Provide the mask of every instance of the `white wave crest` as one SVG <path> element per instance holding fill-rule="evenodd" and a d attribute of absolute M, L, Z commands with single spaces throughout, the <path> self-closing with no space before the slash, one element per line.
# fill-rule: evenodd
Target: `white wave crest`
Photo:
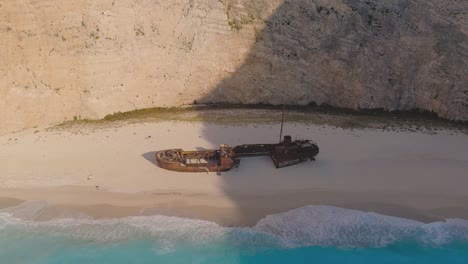
<path fill-rule="evenodd" d="M 259 221 L 254 228 L 226 228 L 209 221 L 163 216 L 136 216 L 123 218 L 94 220 L 90 219 L 63 218 L 40 222 L 31 220 L 37 215 L 46 204 L 42 203 L 27 203 L 20 206 L 11 208 L 0 211 L 0 236 L 6 236 L 12 232 L 21 232 L 24 236 L 45 235 L 60 237 L 71 237 L 81 240 L 101 242 L 108 242 L 132 239 L 151 239 L 170 251 L 176 243 L 185 242 L 196 244 L 210 243 L 217 241 L 249 246 L 284 247 L 319 246 L 348 247 L 383 247 L 390 244 L 407 239 L 434 246 L 447 244 L 457 240 L 468 241 L 468 220 L 450 219 L 445 222 L 437 222 L 426 224 L 417 221 L 360 211 L 327 206 L 308 206 L 296 209 L 280 214 L 270 215 Z"/>
<path fill-rule="evenodd" d="M 270 215 L 258 222 L 254 229 L 260 231 L 274 234 L 291 243 L 295 246 L 309 246 L 313 245 L 343 247 L 383 247 L 396 242 L 409 239 L 428 245 L 435 246 L 447 244 L 457 240 L 468 240 L 468 221 L 460 219 L 450 219 L 444 222 L 437 222 L 426 224 L 414 220 L 382 215 L 376 213 L 353 210 L 328 206 L 306 206 L 285 213 Z"/>
<path fill-rule="evenodd" d="M 48 204 L 46 201 L 27 201 L 29 202 L 24 202 L 24 203 L 17 206 L 11 207 L 4 209 L 0 210 L 0 212 L 7 213 L 11 215 L 20 219 L 29 220 L 35 220 L 40 214 L 43 209 L 47 208 Z"/>

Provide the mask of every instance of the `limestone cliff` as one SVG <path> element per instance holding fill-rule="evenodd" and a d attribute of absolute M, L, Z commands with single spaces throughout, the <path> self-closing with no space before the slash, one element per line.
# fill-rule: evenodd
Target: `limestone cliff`
<path fill-rule="evenodd" d="M 378 108 L 406 110 L 416 108 L 435 112 L 445 118 L 468 121 L 468 1 L 462 0 L 288 0 L 65 0 L 0 0 L 0 41 L 2 49 L 0 56 L 0 133 L 71 119 L 75 116 L 83 118 L 100 118 L 109 113 L 156 106 L 171 106 L 191 103 L 195 100 L 202 102 L 270 103 L 306 104 L 310 102 L 357 109 Z"/>

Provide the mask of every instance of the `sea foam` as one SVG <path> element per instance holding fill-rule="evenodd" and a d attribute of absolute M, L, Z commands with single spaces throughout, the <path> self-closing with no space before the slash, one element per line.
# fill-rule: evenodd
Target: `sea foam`
<path fill-rule="evenodd" d="M 199 244 L 216 242 L 259 247 L 292 248 L 311 246 L 354 248 L 375 248 L 384 247 L 400 241 L 412 240 L 422 245 L 435 247 L 459 241 L 468 242 L 468 221 L 460 219 L 449 219 L 444 222 L 437 222 L 426 224 L 413 220 L 329 206 L 308 206 L 296 209 L 283 213 L 270 215 L 262 219 L 253 228 L 234 228 L 222 227 L 212 222 L 200 220 L 163 216 L 138 216 L 110 219 L 87 219 L 63 218 L 46 221 L 37 221 L 31 220 L 48 204 L 37 202 L 30 202 L 19 206 L 0 210 L 0 240 L 14 233 L 17 238 L 23 236 L 40 236 L 45 235 L 60 238 L 70 238 L 101 243 L 125 240 L 137 240 L 142 239 L 155 240 L 169 250 L 177 243 Z"/>
<path fill-rule="evenodd" d="M 276 235 L 287 241 L 294 246 L 312 246 L 357 247 L 383 247 L 402 240 L 411 240 L 429 246 L 438 246 L 458 241 L 468 241 L 468 221 L 460 219 L 449 219 L 444 222 L 437 222 L 426 224 L 413 220 L 383 215 L 371 212 L 366 212 L 329 206 L 307 206 L 282 213 L 268 216 L 258 222 L 254 229 L 259 231 L 266 232 Z"/>

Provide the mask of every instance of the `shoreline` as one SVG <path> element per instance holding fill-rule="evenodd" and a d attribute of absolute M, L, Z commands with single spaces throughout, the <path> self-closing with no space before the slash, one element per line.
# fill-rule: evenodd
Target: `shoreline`
<path fill-rule="evenodd" d="M 268 215 L 283 213 L 291 210 L 310 205 L 323 205 L 374 213 L 419 221 L 425 223 L 443 221 L 447 219 L 458 218 L 468 220 L 468 209 L 464 206 L 468 201 L 468 197 L 443 197 L 424 194 L 368 192 L 361 193 L 343 192 L 332 192 L 324 190 L 304 190 L 271 194 L 249 195 L 239 195 L 236 200 L 243 200 L 249 207 L 243 207 L 240 211 L 232 200 L 224 195 L 180 192 L 171 192 L 157 191 L 138 193 L 125 193 L 91 190 L 87 188 L 72 186 L 29 189 L 0 190 L 0 210 L 17 206 L 31 202 L 40 202 L 45 203 L 45 207 L 39 210 L 22 210 L 17 215 L 20 219 L 29 220 L 45 221 L 60 218 L 89 217 L 93 219 L 122 218 L 122 217 L 159 215 L 204 220 L 212 222 L 224 227 L 251 227 Z"/>
<path fill-rule="evenodd" d="M 242 159 L 240 167 L 219 176 L 214 173 L 181 173 L 163 170 L 155 165 L 154 151 L 179 147 L 186 150 L 219 148 L 219 144 L 227 143 L 232 146 L 253 143 L 269 143 L 277 141 L 278 124 L 250 124 L 227 125 L 198 122 L 159 121 L 106 126 L 100 128 L 89 126 L 77 126 L 69 129 L 29 130 L 0 137 L 0 207 L 9 207 L 24 201 L 47 201 L 50 205 L 38 219 L 42 220 L 60 216 L 85 214 L 95 218 L 118 217 L 143 214 L 152 215 L 157 214 L 207 220 L 226 226 L 252 226 L 265 216 L 309 205 L 328 205 L 429 222 L 452 218 L 468 219 L 468 176 L 468 135 L 441 129 L 436 133 L 384 131 L 369 129 L 345 129 L 320 124 L 287 122 L 284 133 L 299 138 L 308 138 L 317 142 L 320 148 L 317 160 L 282 169 L 275 169 L 268 157 Z"/>

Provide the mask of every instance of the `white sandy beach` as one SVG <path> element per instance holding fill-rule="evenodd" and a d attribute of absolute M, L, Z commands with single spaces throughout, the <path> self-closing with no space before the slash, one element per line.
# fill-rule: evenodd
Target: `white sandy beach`
<path fill-rule="evenodd" d="M 289 123 L 285 123 L 285 133 L 298 138 L 311 138 L 319 144 L 320 152 L 316 161 L 276 170 L 269 158 L 247 158 L 242 160 L 240 167 L 219 176 L 214 173 L 180 173 L 163 170 L 154 164 L 154 151 L 171 148 L 195 149 L 216 148 L 222 143 L 233 145 L 253 143 L 275 143 L 279 137 L 279 125 L 220 126 L 194 122 L 155 122 L 100 128 L 85 127 L 66 130 L 27 130 L 0 136 L 0 207 L 6 207 L 26 201 L 47 201 L 49 207 L 28 217 L 39 220 L 62 216 L 74 216 L 78 212 L 100 218 L 133 215 L 163 214 L 212 220 L 223 225 L 252 225 L 265 215 L 312 204 L 338 206 L 427 221 L 455 217 L 468 219 L 468 135 L 441 130 L 435 134 L 369 130 L 344 130 L 339 128 Z"/>

